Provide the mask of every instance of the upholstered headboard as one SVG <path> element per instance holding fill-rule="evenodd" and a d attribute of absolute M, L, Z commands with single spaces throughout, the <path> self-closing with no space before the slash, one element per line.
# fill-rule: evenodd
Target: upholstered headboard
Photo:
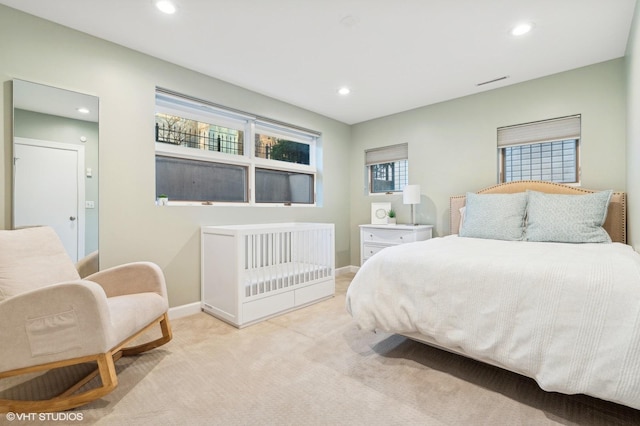
<path fill-rule="evenodd" d="M 578 195 L 588 193 L 598 192 L 597 191 L 584 189 L 555 183 L 540 181 L 517 181 L 497 185 L 483 189 L 477 192 L 479 194 L 512 193 L 523 192 L 527 190 L 532 190 L 546 193 Z M 603 226 L 610 236 L 613 242 L 617 242 L 626 243 L 626 193 L 622 192 L 614 192 L 611 198 L 606 219 Z M 465 205 L 465 195 L 450 197 L 450 234 L 457 234 L 459 229 L 461 216 L 459 209 Z"/>

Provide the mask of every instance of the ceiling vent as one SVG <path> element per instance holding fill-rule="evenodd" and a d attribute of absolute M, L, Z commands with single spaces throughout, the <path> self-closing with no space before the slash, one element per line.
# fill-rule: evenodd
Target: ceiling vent
<path fill-rule="evenodd" d="M 509 78 L 509 76 L 502 76 L 502 77 L 479 83 L 476 84 L 477 87 L 497 82 Z"/>

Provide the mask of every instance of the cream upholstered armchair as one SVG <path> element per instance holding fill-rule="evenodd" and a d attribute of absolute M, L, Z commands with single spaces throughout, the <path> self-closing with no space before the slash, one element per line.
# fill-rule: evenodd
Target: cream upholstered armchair
<path fill-rule="evenodd" d="M 36 227 L 18 230 L 0 231 L 0 380 L 8 377 L 89 362 L 97 363 L 96 370 L 61 394 L 51 399 L 34 401 L 0 399 L 0 412 L 31 412 L 60 411 L 79 406 L 104 396 L 118 386 L 114 362 L 122 356 L 134 355 L 159 346 L 171 340 L 172 336 L 167 314 L 168 308 L 166 289 L 163 273 L 157 265 L 147 262 L 137 262 L 111 268 L 81 278 L 54 230 L 48 227 Z M 162 337 L 134 346 L 128 346 L 152 327 L 160 325 Z M 82 387 L 99 374 L 102 386 L 78 392 Z"/>

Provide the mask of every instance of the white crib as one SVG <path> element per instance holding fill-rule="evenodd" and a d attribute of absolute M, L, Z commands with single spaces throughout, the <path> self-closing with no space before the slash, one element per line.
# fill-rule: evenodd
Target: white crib
<path fill-rule="evenodd" d="M 334 225 L 322 223 L 281 223 L 275 224 L 221 226 L 205 226 L 201 228 L 201 236 L 202 310 L 240 328 L 271 317 L 333 296 L 335 291 L 335 260 Z"/>

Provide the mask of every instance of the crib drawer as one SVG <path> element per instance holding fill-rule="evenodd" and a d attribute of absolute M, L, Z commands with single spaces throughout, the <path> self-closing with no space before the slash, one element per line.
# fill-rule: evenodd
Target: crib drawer
<path fill-rule="evenodd" d="M 245 323 L 251 322 L 274 314 L 275 313 L 293 308 L 295 305 L 295 299 L 294 292 L 286 292 L 244 303 L 242 308 L 243 310 L 243 315 L 242 322 Z"/>
<path fill-rule="evenodd" d="M 322 298 L 334 295 L 335 291 L 335 282 L 333 278 L 331 280 L 325 281 L 304 287 L 295 290 L 295 305 L 298 306 L 310 303 Z"/>

